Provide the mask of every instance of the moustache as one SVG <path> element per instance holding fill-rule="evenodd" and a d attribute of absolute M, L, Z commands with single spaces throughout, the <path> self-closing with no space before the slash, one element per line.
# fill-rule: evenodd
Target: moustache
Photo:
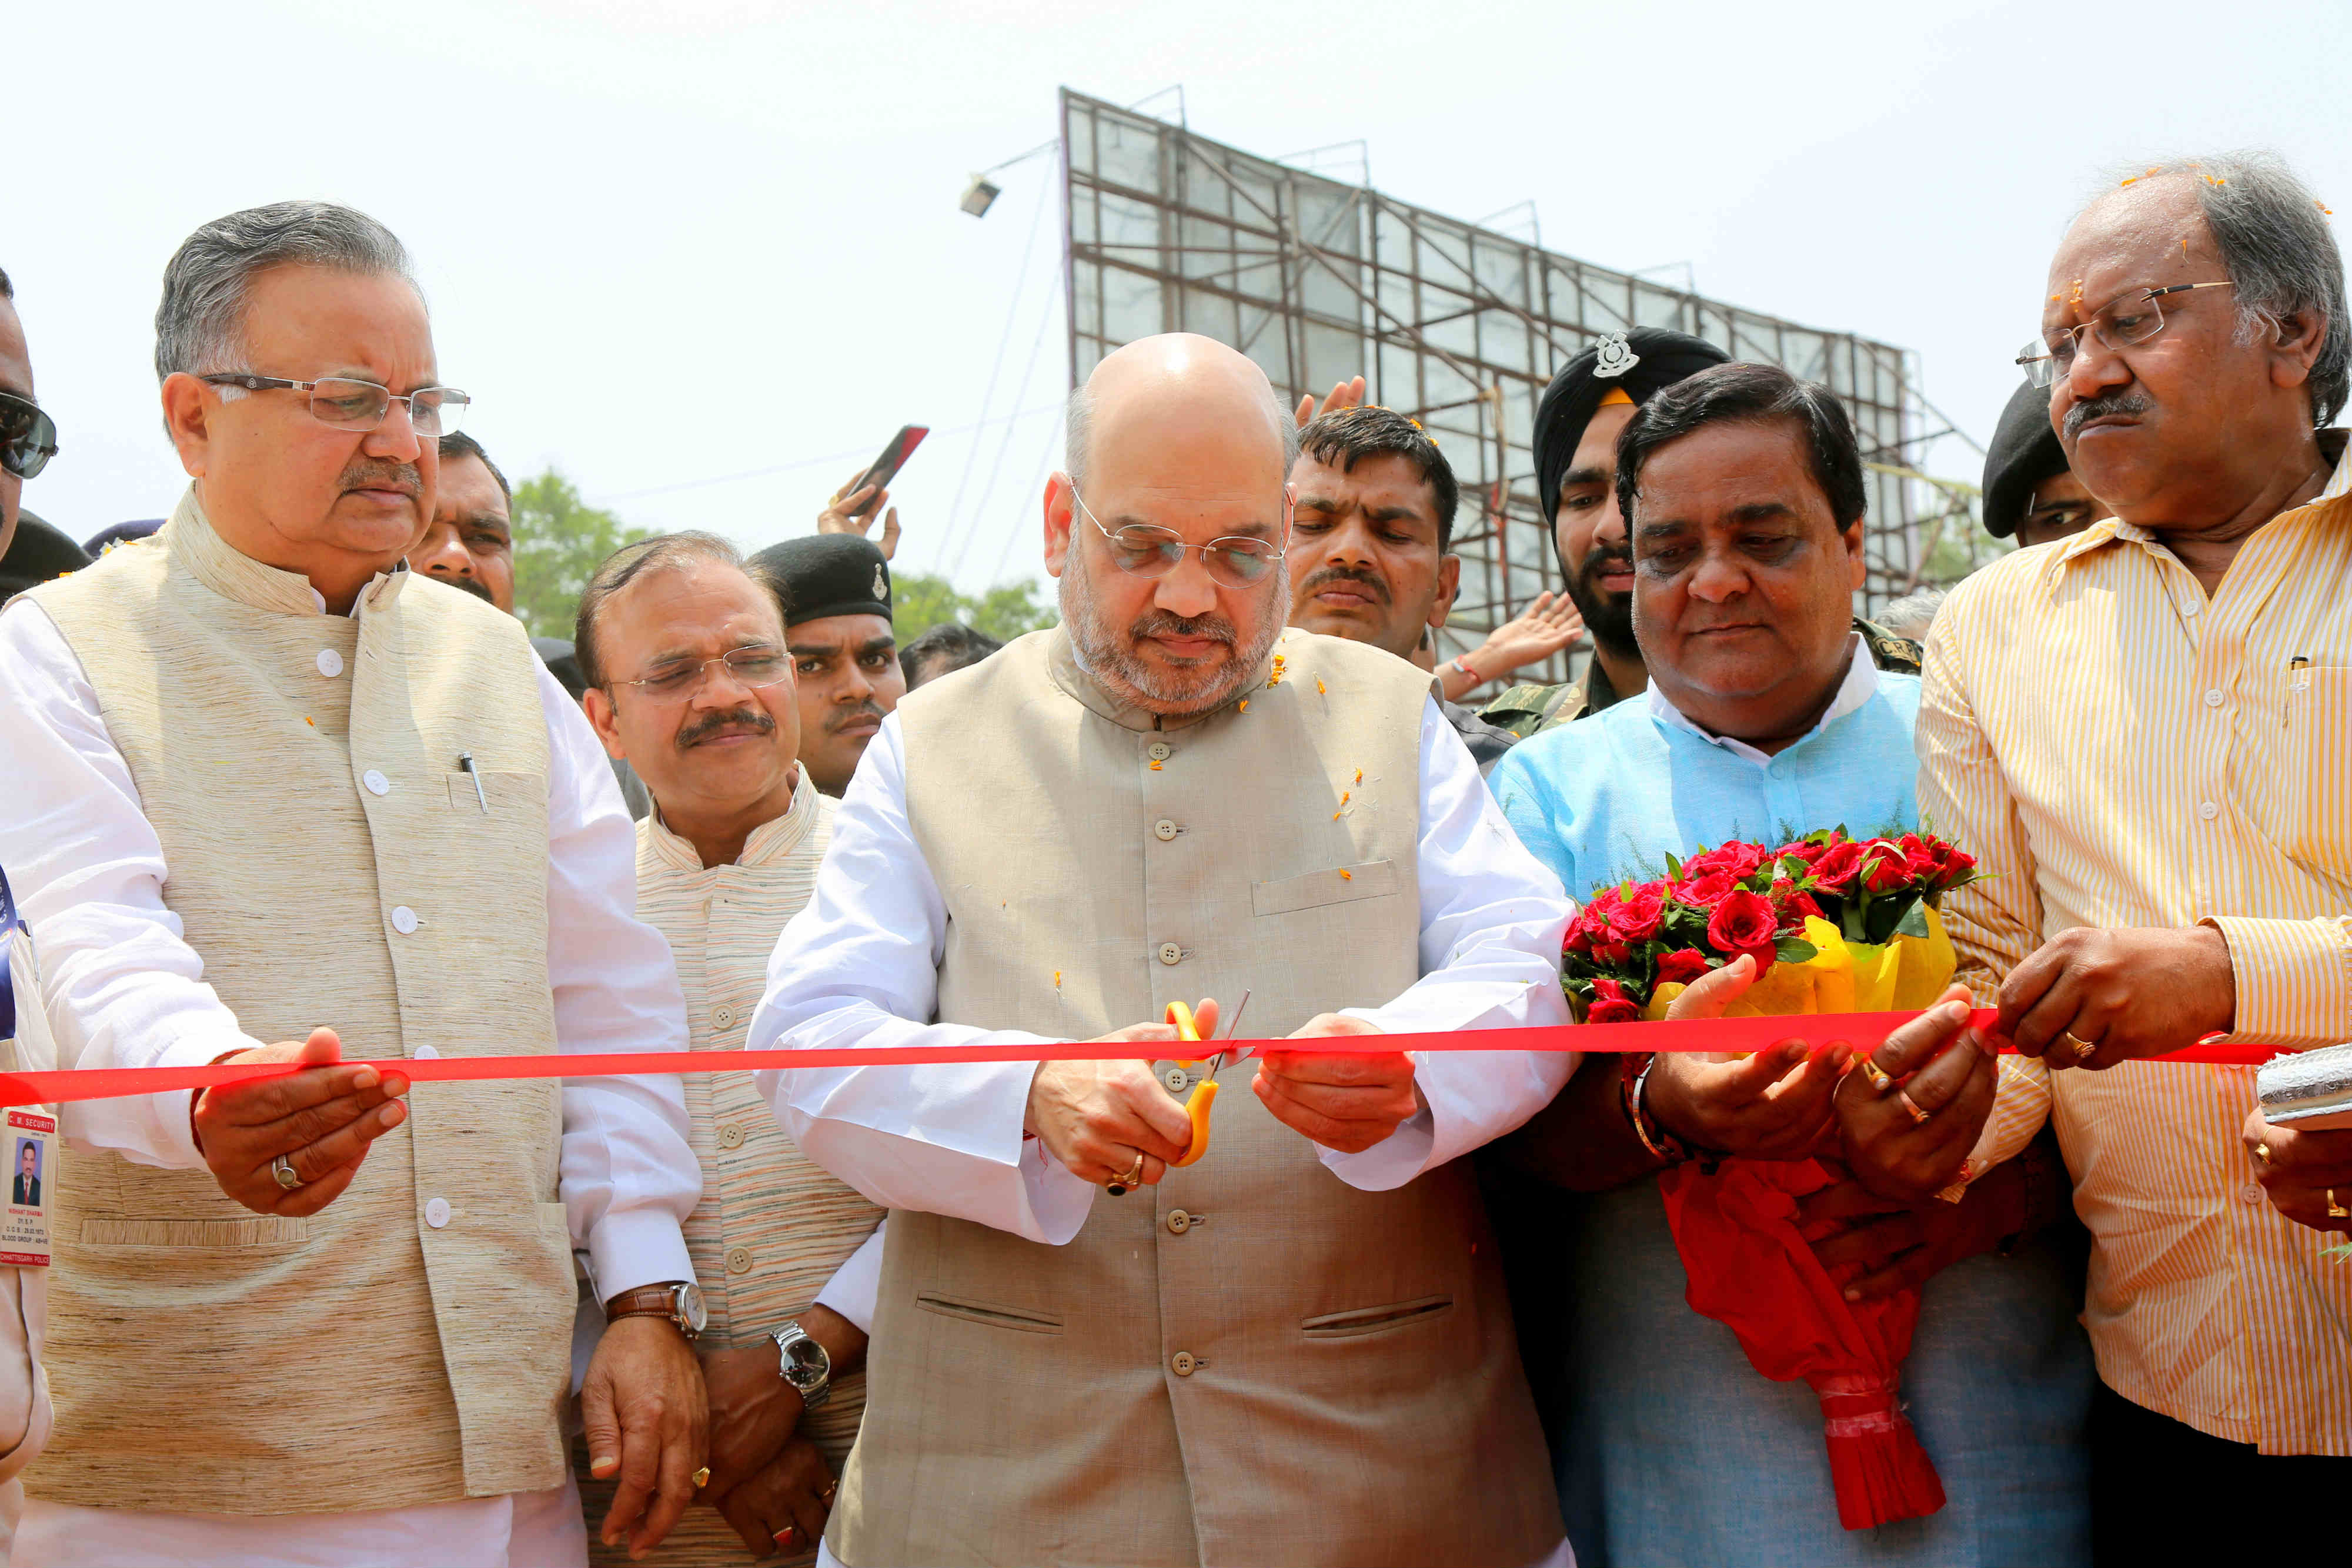
<path fill-rule="evenodd" d="M 413 497 L 420 495 L 422 486 L 421 472 L 415 464 L 362 459 L 346 466 L 338 482 L 340 491 L 344 493 L 363 488 L 394 490 Z"/>
<path fill-rule="evenodd" d="M 2152 401 L 2143 392 L 2133 391 L 2118 391 L 2075 402 L 2068 411 L 2063 419 L 2064 434 L 2069 440 L 2078 436 L 2084 425 L 2092 420 L 2111 415 L 2138 415 L 2153 407 Z"/>
<path fill-rule="evenodd" d="M 878 721 L 887 716 L 877 704 L 867 700 L 844 709 L 829 716 L 824 727 L 827 734 L 836 734 L 851 722 L 869 717 Z"/>
<path fill-rule="evenodd" d="M 495 607 L 495 599 L 489 589 L 477 579 L 435 572 L 430 574 L 436 580 L 475 596 Z"/>
<path fill-rule="evenodd" d="M 1194 638 L 1215 641 L 1232 646 L 1238 643 L 1238 631 L 1229 620 L 1213 614 L 1189 618 L 1177 616 L 1164 611 L 1153 611 L 1138 619 L 1129 628 L 1130 638 L 1137 641 L 1150 637 Z"/>
<path fill-rule="evenodd" d="M 1591 591 L 1602 574 L 1612 570 L 1631 574 L 1633 568 L 1629 549 L 1621 546 L 1597 547 L 1589 553 L 1578 575 L 1580 581 Z"/>
<path fill-rule="evenodd" d="M 1309 575 L 1298 591 L 1300 597 L 1310 598 L 1323 587 L 1338 582 L 1348 582 L 1365 588 L 1381 604 L 1391 603 L 1392 596 L 1384 580 L 1367 569 L 1341 566 L 1328 566 Z"/>
<path fill-rule="evenodd" d="M 755 708 L 747 707 L 702 716 L 677 731 L 675 740 L 678 748 L 688 748 L 718 736 L 729 733 L 751 733 L 764 736 L 774 731 L 774 722 L 768 715 Z"/>

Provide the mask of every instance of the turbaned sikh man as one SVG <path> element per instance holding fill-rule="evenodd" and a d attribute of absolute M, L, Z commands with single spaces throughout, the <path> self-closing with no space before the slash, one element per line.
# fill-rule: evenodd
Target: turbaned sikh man
<path fill-rule="evenodd" d="M 866 1568 L 919 1563 L 1532 1564 L 1570 1561 L 1494 1252 L 1463 1155 L 1523 1122 L 1559 1089 L 1571 1053 L 1277 1051 L 1230 1068 L 1196 1164 L 1185 1096 L 1206 1092 L 1163 1018 L 1170 1002 L 1200 1003 L 1204 1036 L 1248 996 L 1241 1039 L 1358 1035 L 1563 1023 L 1557 953 L 1572 905 L 1510 834 L 1421 671 L 1380 648 L 1285 629 L 1293 423 L 1254 363 L 1206 338 L 1148 338 L 1106 357 L 1071 402 L 1066 463 L 1044 493 L 1045 565 L 1059 580 L 1063 622 L 914 693 L 878 733 L 842 802 L 812 904 L 784 930 L 751 1043 L 814 1048 L 1168 1040 L 1163 1061 L 785 1070 L 761 1081 L 784 1125 L 811 1156 L 889 1209 L 865 1419 L 828 1526 L 825 1560 Z"/>
<path fill-rule="evenodd" d="M 604 1532 L 650 1548 L 689 1503 L 705 1442 L 692 1267 L 681 1226 L 702 1190 L 675 1078 L 432 1082 L 341 1061 L 679 1050 L 687 1035 L 677 970 L 659 934 L 635 920 L 634 834 L 588 722 L 533 656 L 520 622 L 406 565 L 433 510 L 437 443 L 466 401 L 438 380 L 430 324 L 399 240 L 364 214 L 306 201 L 241 211 L 198 228 L 166 267 L 156 354 L 166 428 L 193 484 L 161 532 L 15 601 L 0 617 L 0 850 L 41 954 L 42 1002 L 62 1066 L 84 1069 L 276 1061 L 302 1070 L 229 1086 L 84 1102 L 63 1112 L 47 1362 L 57 1415 L 49 1451 L 30 1474 L 15 1563 L 578 1563 L 586 1547 L 559 1420 L 570 1386 L 576 1248 L 612 1321 L 585 1372 L 584 1420 L 597 1473 L 622 1479 Z"/>

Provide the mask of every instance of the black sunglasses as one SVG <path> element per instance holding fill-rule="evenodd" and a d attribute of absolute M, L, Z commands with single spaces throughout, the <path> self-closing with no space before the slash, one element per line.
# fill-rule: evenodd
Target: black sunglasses
<path fill-rule="evenodd" d="M 0 392 L 0 468 L 25 480 L 37 476 L 58 450 L 56 427 L 50 417 L 30 400 L 11 393 Z"/>

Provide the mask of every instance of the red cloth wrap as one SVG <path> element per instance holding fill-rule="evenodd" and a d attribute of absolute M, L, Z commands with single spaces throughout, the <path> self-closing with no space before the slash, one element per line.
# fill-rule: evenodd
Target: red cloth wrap
<path fill-rule="evenodd" d="M 1668 1170 L 1660 1178 L 1666 1212 L 1688 1279 L 1686 1300 L 1691 1309 L 1732 1329 L 1757 1371 L 1779 1382 L 1802 1377 L 1819 1397 L 1841 1525 L 1852 1531 L 1935 1512 L 1946 1504 L 1945 1490 L 1898 1401 L 1899 1372 L 1909 1349 L 1920 1301 L 1916 1291 L 1850 1303 L 1796 1227 L 1797 1200 L 1831 1184 L 1817 1162 L 1732 1159 L 1710 1176 L 1692 1163 Z"/>

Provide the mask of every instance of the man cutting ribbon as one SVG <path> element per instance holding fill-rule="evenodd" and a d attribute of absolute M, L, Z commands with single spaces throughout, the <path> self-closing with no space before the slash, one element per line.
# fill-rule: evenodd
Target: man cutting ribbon
<path fill-rule="evenodd" d="M 995 1562 L 1527 1563 L 1567 1559 L 1544 1457 L 1475 1189 L 1455 1158 L 1526 1120 L 1565 1080 L 1570 1053 L 1276 1054 L 1227 1071 L 1206 1157 L 1177 1170 L 1192 1140 L 1179 1061 L 792 1069 L 762 1083 L 802 1149 L 891 1209 L 865 1418 L 826 1538 L 832 1558 L 854 1565 Z M 1067 459 L 1043 498 L 1046 567 L 1060 579 L 1064 623 L 914 693 L 882 728 L 844 799 L 813 903 L 784 932 L 750 1044 L 867 1047 L 1083 1039 L 1166 1040 L 1171 1060 L 1196 1053 L 1162 1020 L 1168 1002 L 1252 993 L 1250 1033 L 1328 1036 L 1564 1022 L 1556 959 L 1570 904 L 1510 835 L 1421 673 L 1382 650 L 1284 629 L 1292 422 L 1254 363 L 1204 338 L 1145 339 L 1108 357 L 1071 402 Z M 1475 1510 L 1397 1507 L 1406 1494 L 1481 1500 Z"/>

